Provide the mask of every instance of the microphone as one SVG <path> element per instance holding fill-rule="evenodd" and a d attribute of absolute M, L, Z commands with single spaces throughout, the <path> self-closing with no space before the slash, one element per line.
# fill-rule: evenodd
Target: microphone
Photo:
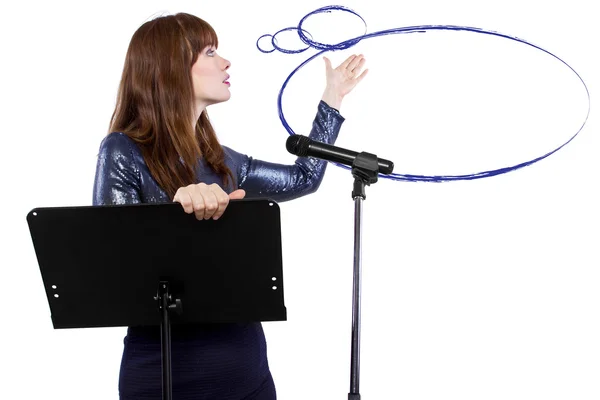
<path fill-rule="evenodd" d="M 295 134 L 289 136 L 286 142 L 286 149 L 293 154 L 302 157 L 313 157 L 335 162 L 347 165 L 352 166 L 359 153 L 357 152 L 345 149 L 313 140 L 305 136 Z M 394 166 L 393 162 L 385 159 L 377 158 L 377 163 L 379 168 L 379 172 L 386 174 L 390 174 L 393 170 Z"/>

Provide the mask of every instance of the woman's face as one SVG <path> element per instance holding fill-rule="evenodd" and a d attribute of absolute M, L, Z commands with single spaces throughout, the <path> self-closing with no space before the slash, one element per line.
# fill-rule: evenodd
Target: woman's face
<path fill-rule="evenodd" d="M 230 98 L 229 84 L 228 80 L 229 76 L 226 71 L 232 63 L 217 54 L 216 48 L 208 45 L 199 55 L 197 60 L 193 65 L 191 71 L 196 105 L 204 107 L 213 104 L 226 101 Z"/>

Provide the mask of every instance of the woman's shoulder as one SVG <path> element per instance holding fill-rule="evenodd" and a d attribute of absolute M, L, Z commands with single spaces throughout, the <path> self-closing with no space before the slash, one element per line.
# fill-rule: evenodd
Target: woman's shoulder
<path fill-rule="evenodd" d="M 233 166 L 239 166 L 245 163 L 248 158 L 248 156 L 233 149 L 227 146 L 223 145 L 220 147 L 222 147 L 224 154 L 226 164 L 231 168 Z"/>
<path fill-rule="evenodd" d="M 122 132 L 111 132 L 102 140 L 98 155 L 99 158 L 112 159 L 121 163 L 139 168 L 145 164 L 144 158 L 138 145 L 126 134 Z"/>
<path fill-rule="evenodd" d="M 122 132 L 112 132 L 103 138 L 99 148 L 98 157 L 99 162 L 102 162 L 107 165 L 117 166 L 120 168 L 128 168 L 132 169 L 138 173 L 145 168 L 145 164 L 143 156 L 135 141 L 126 134 Z"/>
<path fill-rule="evenodd" d="M 121 132 L 111 132 L 106 136 L 102 139 L 100 146 L 100 154 L 121 154 L 125 156 L 130 156 L 137 151 L 137 146 L 132 139 L 128 137 L 125 133 Z"/>

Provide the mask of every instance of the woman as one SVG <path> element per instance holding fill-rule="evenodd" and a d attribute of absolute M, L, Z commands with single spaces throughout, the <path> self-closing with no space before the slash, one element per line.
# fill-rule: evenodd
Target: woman
<path fill-rule="evenodd" d="M 279 201 L 289 200 L 314 192 L 322 180 L 327 163 L 313 158 L 298 158 L 294 165 L 280 165 L 257 160 L 220 145 L 206 113 L 206 107 L 229 99 L 229 62 L 217 54 L 218 39 L 211 26 L 197 17 L 184 13 L 156 18 L 145 23 L 134 33 L 127 53 L 116 105 L 108 135 L 101 143 L 94 185 L 93 205 L 179 202 L 186 213 L 194 213 L 197 219 L 219 218 L 225 211 L 230 199 L 249 197 L 266 197 Z M 173 398 L 178 400 L 193 399 L 276 399 L 275 389 L 267 361 L 265 337 L 260 323 L 187 326 L 172 326 L 172 343 Z M 161 368 L 160 331 L 158 327 L 130 327 L 125 338 L 119 383 L 120 400 L 161 399 Z M 367 70 L 361 73 L 365 60 L 362 56 L 352 56 L 336 68 L 325 58 L 327 83 L 310 135 L 312 139 L 330 144 L 334 142 L 344 119 L 339 113 L 342 100 L 366 74 Z"/>

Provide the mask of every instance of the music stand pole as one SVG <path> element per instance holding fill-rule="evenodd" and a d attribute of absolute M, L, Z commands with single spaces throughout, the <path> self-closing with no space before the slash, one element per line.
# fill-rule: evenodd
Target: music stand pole
<path fill-rule="evenodd" d="M 365 186 L 377 182 L 379 169 L 377 156 L 365 152 L 357 154 L 352 166 L 352 174 L 355 179 L 353 188 L 352 197 L 355 203 L 354 220 L 354 254 L 352 316 L 351 349 L 351 364 L 350 391 L 348 395 L 348 400 L 360 400 L 359 384 L 360 376 L 360 327 L 361 305 L 361 280 L 362 258 L 362 203 L 366 199 Z"/>
<path fill-rule="evenodd" d="M 163 400 L 172 400 L 172 377 L 171 354 L 171 327 L 170 312 L 177 312 L 180 316 L 182 312 L 182 304 L 179 298 L 173 300 L 173 296 L 169 289 L 169 281 L 160 281 L 155 299 L 158 304 L 158 308 L 161 314 L 161 349 L 162 371 L 162 396 Z"/>

